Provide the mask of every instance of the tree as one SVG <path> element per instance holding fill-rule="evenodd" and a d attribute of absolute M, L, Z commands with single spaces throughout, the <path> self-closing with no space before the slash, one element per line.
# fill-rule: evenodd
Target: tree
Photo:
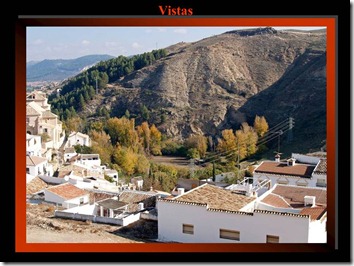
<path fill-rule="evenodd" d="M 130 176 L 134 173 L 136 165 L 138 161 L 138 157 L 137 154 L 135 154 L 131 148 L 121 147 L 123 146 L 118 145 L 115 150 L 114 155 L 113 153 L 114 162 L 118 164 L 123 170 L 126 174 Z"/>
<path fill-rule="evenodd" d="M 89 134 L 91 138 L 92 142 L 91 148 L 94 153 L 98 153 L 100 156 L 102 163 L 109 163 L 111 162 L 111 158 L 113 151 L 113 147 L 110 138 L 110 136 L 103 131 L 99 131 L 91 130 Z"/>
<path fill-rule="evenodd" d="M 86 103 L 85 105 L 85 101 L 84 98 L 82 94 L 80 94 L 79 99 L 79 108 L 80 110 L 84 110 Z"/>
<path fill-rule="evenodd" d="M 218 142 L 217 149 L 218 152 L 225 152 L 235 150 L 237 146 L 236 145 L 236 137 L 232 129 L 226 129 L 222 131 L 222 139 L 218 138 Z"/>
<path fill-rule="evenodd" d="M 141 145 L 144 147 L 146 153 L 149 154 L 150 154 L 150 150 L 151 134 L 149 126 L 147 122 L 143 122 L 140 127 L 139 125 L 137 128 L 137 131 Z"/>
<path fill-rule="evenodd" d="M 141 108 L 141 114 L 142 118 L 146 121 L 148 121 L 150 117 L 150 112 L 146 106 L 144 104 Z"/>
<path fill-rule="evenodd" d="M 249 126 L 248 123 L 245 122 L 241 124 L 241 126 L 240 130 L 237 130 L 236 133 L 237 142 L 239 143 L 238 146 L 240 150 L 240 159 L 242 159 L 249 156 L 254 154 L 257 150 L 257 146 L 256 145 L 258 140 L 258 136 L 256 132 L 253 127 Z"/>
<path fill-rule="evenodd" d="M 119 118 L 114 117 L 107 120 L 106 126 L 105 128 L 111 138 L 112 144 L 115 145 L 118 143 L 122 146 L 124 147 L 128 147 L 137 148 L 135 147 L 138 143 L 138 136 L 136 131 L 135 130 L 135 123 L 134 119 L 130 119 L 130 120 L 125 117 Z"/>
<path fill-rule="evenodd" d="M 150 128 L 150 152 L 154 155 L 161 155 L 161 137 L 162 137 L 161 133 L 156 127 L 153 123 Z"/>
<path fill-rule="evenodd" d="M 200 157 L 199 151 L 195 148 L 191 148 L 187 150 L 187 157 L 190 159 L 199 159 Z"/>
<path fill-rule="evenodd" d="M 257 114 L 254 121 L 253 127 L 255 130 L 259 138 L 260 137 L 261 137 L 268 131 L 269 127 L 267 122 L 264 116 L 259 117 Z"/>
<path fill-rule="evenodd" d="M 83 121 L 79 116 L 75 116 L 75 117 L 70 118 L 65 121 L 66 128 L 68 132 L 68 133 L 75 132 L 80 132 L 83 128 Z"/>
<path fill-rule="evenodd" d="M 205 136 L 199 135 L 190 135 L 185 142 L 185 146 L 188 150 L 192 148 L 194 148 L 198 151 L 199 157 L 205 157 L 205 156 L 207 149 L 207 139 Z"/>
<path fill-rule="evenodd" d="M 130 117 L 130 113 L 128 109 L 127 108 L 124 115 L 128 120 Z"/>

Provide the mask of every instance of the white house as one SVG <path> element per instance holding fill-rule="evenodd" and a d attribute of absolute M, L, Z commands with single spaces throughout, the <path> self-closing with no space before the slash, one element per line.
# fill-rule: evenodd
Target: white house
<path fill-rule="evenodd" d="M 65 145 L 67 147 L 71 147 L 78 144 L 84 146 L 91 146 L 91 141 L 89 136 L 80 132 L 72 132 L 68 137 L 68 139 Z"/>
<path fill-rule="evenodd" d="M 42 155 L 41 148 L 42 150 L 41 143 L 41 136 L 33 135 L 31 135 L 27 133 L 26 136 L 26 153 L 27 155 L 38 156 L 42 156 Z"/>
<path fill-rule="evenodd" d="M 77 157 L 76 162 L 76 163 L 90 168 L 94 168 L 97 167 L 97 169 L 101 170 L 101 166 L 100 168 L 101 162 L 99 154 L 81 154 Z"/>
<path fill-rule="evenodd" d="M 52 203 L 56 203 L 66 208 L 70 208 L 81 205 L 90 203 L 89 202 L 89 192 L 86 191 L 78 188 L 75 186 L 69 183 L 66 183 L 59 185 L 48 188 L 44 190 L 45 197 L 45 201 Z"/>
<path fill-rule="evenodd" d="M 180 195 L 171 199 L 158 199 L 157 205 L 158 213 L 158 239 L 163 242 L 202 243 L 296 243 L 325 242 L 324 237 L 325 233 L 326 211 L 321 207 L 321 213 L 316 209 L 311 209 L 312 205 L 304 206 L 304 197 L 297 203 L 302 204 L 303 208 L 298 207 L 296 212 L 290 207 L 281 209 L 274 206 L 266 210 L 263 206 L 261 201 L 253 197 L 237 194 L 231 191 L 207 184 L 204 184 L 185 193 L 182 191 Z M 297 189 L 302 189 L 307 191 L 304 195 L 313 196 L 307 188 L 294 187 Z M 296 195 L 295 191 L 290 195 Z M 268 194 L 264 194 L 265 199 Z M 311 214 L 316 212 L 316 216 Z"/>
<path fill-rule="evenodd" d="M 69 148 L 65 148 L 64 153 L 64 160 L 65 162 L 69 162 L 71 158 L 72 158 L 77 155 L 77 154 L 74 147 L 67 147 Z"/>
<path fill-rule="evenodd" d="M 312 178 L 312 174 L 314 170 L 316 165 L 300 163 L 296 163 L 294 159 L 290 159 L 286 162 L 274 161 L 264 161 L 254 170 L 253 177 L 253 184 L 256 186 L 264 181 L 268 181 L 268 188 L 272 188 L 275 184 L 279 184 L 294 185 L 308 187 L 316 187 L 316 180 Z"/>
<path fill-rule="evenodd" d="M 50 176 L 53 175 L 53 169 L 52 165 L 48 163 L 47 159 L 42 157 L 36 156 L 27 155 L 26 158 L 26 173 L 34 176 L 41 175 L 45 174 Z"/>
<path fill-rule="evenodd" d="M 116 170 L 112 169 L 105 169 L 104 172 L 104 174 L 112 178 L 113 178 L 113 180 L 118 182 L 118 172 Z"/>

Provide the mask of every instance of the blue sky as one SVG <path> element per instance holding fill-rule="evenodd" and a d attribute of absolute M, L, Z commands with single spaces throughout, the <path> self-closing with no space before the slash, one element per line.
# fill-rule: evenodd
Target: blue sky
<path fill-rule="evenodd" d="M 240 29 L 240 27 L 27 27 L 27 57 L 26 61 L 38 61 L 46 59 L 70 59 L 91 54 L 108 54 L 114 56 L 122 55 L 127 56 L 167 47 L 168 46 L 182 41 L 187 42 L 193 42 L 209 36 L 220 34 L 231 30 Z M 315 29 L 311 27 L 307 28 L 298 28 L 301 29 Z M 284 29 L 286 28 L 274 27 L 276 29 Z"/>

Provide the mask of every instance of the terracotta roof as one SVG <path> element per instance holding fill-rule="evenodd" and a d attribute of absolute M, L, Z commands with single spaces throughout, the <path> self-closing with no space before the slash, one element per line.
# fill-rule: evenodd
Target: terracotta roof
<path fill-rule="evenodd" d="M 277 184 L 273 191 L 263 199 L 260 201 L 272 206 L 281 208 L 285 207 L 284 202 L 286 202 L 289 208 L 304 208 L 304 196 L 316 196 L 315 203 L 317 205 L 327 206 L 327 193 L 325 189 L 293 186 L 289 186 L 281 185 Z"/>
<path fill-rule="evenodd" d="M 86 191 L 78 188 L 75 186 L 69 183 L 65 183 L 60 185 L 59 185 L 46 189 L 46 190 L 51 192 L 67 200 L 77 198 L 81 196 L 87 195 L 90 193 Z"/>
<path fill-rule="evenodd" d="M 304 215 L 310 215 L 312 221 L 313 220 L 318 220 L 326 213 L 327 209 L 326 207 L 321 206 L 317 206 L 315 207 L 308 207 L 303 209 L 299 214 Z"/>
<path fill-rule="evenodd" d="M 26 158 L 26 166 L 35 166 L 47 161 L 47 159 L 42 157 L 34 156 L 27 155 Z"/>
<path fill-rule="evenodd" d="M 319 174 L 327 174 L 327 159 L 321 159 L 317 165 L 314 171 L 314 173 Z"/>
<path fill-rule="evenodd" d="M 282 197 L 278 195 L 272 194 L 270 194 L 262 200 L 262 202 L 276 207 L 283 208 L 287 208 L 291 207 L 287 201 Z"/>
<path fill-rule="evenodd" d="M 231 191 L 208 184 L 203 185 L 198 187 L 185 193 L 180 196 L 178 196 L 168 201 L 172 202 L 176 202 L 187 203 L 204 206 L 208 205 L 208 209 L 216 211 L 218 210 L 225 211 L 237 212 L 243 207 L 249 203 L 255 200 L 255 198 L 242 195 L 236 194 Z"/>
<path fill-rule="evenodd" d="M 117 195 L 116 193 L 112 193 L 96 192 L 89 192 L 90 196 L 90 204 L 94 204 L 92 203 L 96 202 L 106 199 L 112 198 L 112 197 Z"/>
<path fill-rule="evenodd" d="M 26 194 L 33 194 L 44 189 L 48 187 L 48 184 L 41 179 L 37 176 L 36 175 L 26 186 Z"/>
<path fill-rule="evenodd" d="M 273 211 L 263 210 L 255 209 L 254 212 L 255 213 L 269 214 L 273 215 L 288 216 L 303 218 L 309 218 L 309 215 L 303 214 L 298 214 L 286 212 L 281 212 Z"/>
<path fill-rule="evenodd" d="M 276 174 L 280 175 L 297 176 L 303 177 L 310 178 L 315 167 L 314 165 L 304 164 L 300 164 L 296 163 L 296 164 L 292 166 L 288 166 L 287 163 L 282 162 L 268 161 L 264 161 L 255 169 L 255 173 L 259 173 Z"/>
<path fill-rule="evenodd" d="M 119 196 L 119 201 L 122 201 L 128 203 L 138 203 L 143 201 L 149 198 L 154 197 L 154 195 L 144 194 L 146 193 L 135 191 L 123 191 Z"/>

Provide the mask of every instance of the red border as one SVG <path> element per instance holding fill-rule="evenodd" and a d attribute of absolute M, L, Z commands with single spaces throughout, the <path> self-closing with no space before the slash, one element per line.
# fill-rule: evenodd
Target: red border
<path fill-rule="evenodd" d="M 15 252 L 316 252 L 333 251 L 335 246 L 335 186 L 335 143 L 336 137 L 335 126 L 336 110 L 335 106 L 336 100 L 336 22 L 335 18 L 215 18 L 199 18 L 195 17 L 183 18 L 168 18 L 54 18 L 18 19 L 16 27 L 16 97 L 16 110 L 15 114 L 16 124 L 15 140 L 16 166 L 15 189 L 16 193 L 15 220 Z M 141 244 L 82 243 L 26 243 L 26 219 L 25 152 L 25 136 L 26 132 L 25 123 L 26 108 L 25 103 L 26 74 L 26 26 L 236 26 L 313 26 L 320 26 L 327 27 L 327 169 L 327 202 L 328 211 L 327 232 L 327 244 L 280 244 L 274 249 L 274 245 L 262 244 L 186 244 L 145 243 Z"/>

